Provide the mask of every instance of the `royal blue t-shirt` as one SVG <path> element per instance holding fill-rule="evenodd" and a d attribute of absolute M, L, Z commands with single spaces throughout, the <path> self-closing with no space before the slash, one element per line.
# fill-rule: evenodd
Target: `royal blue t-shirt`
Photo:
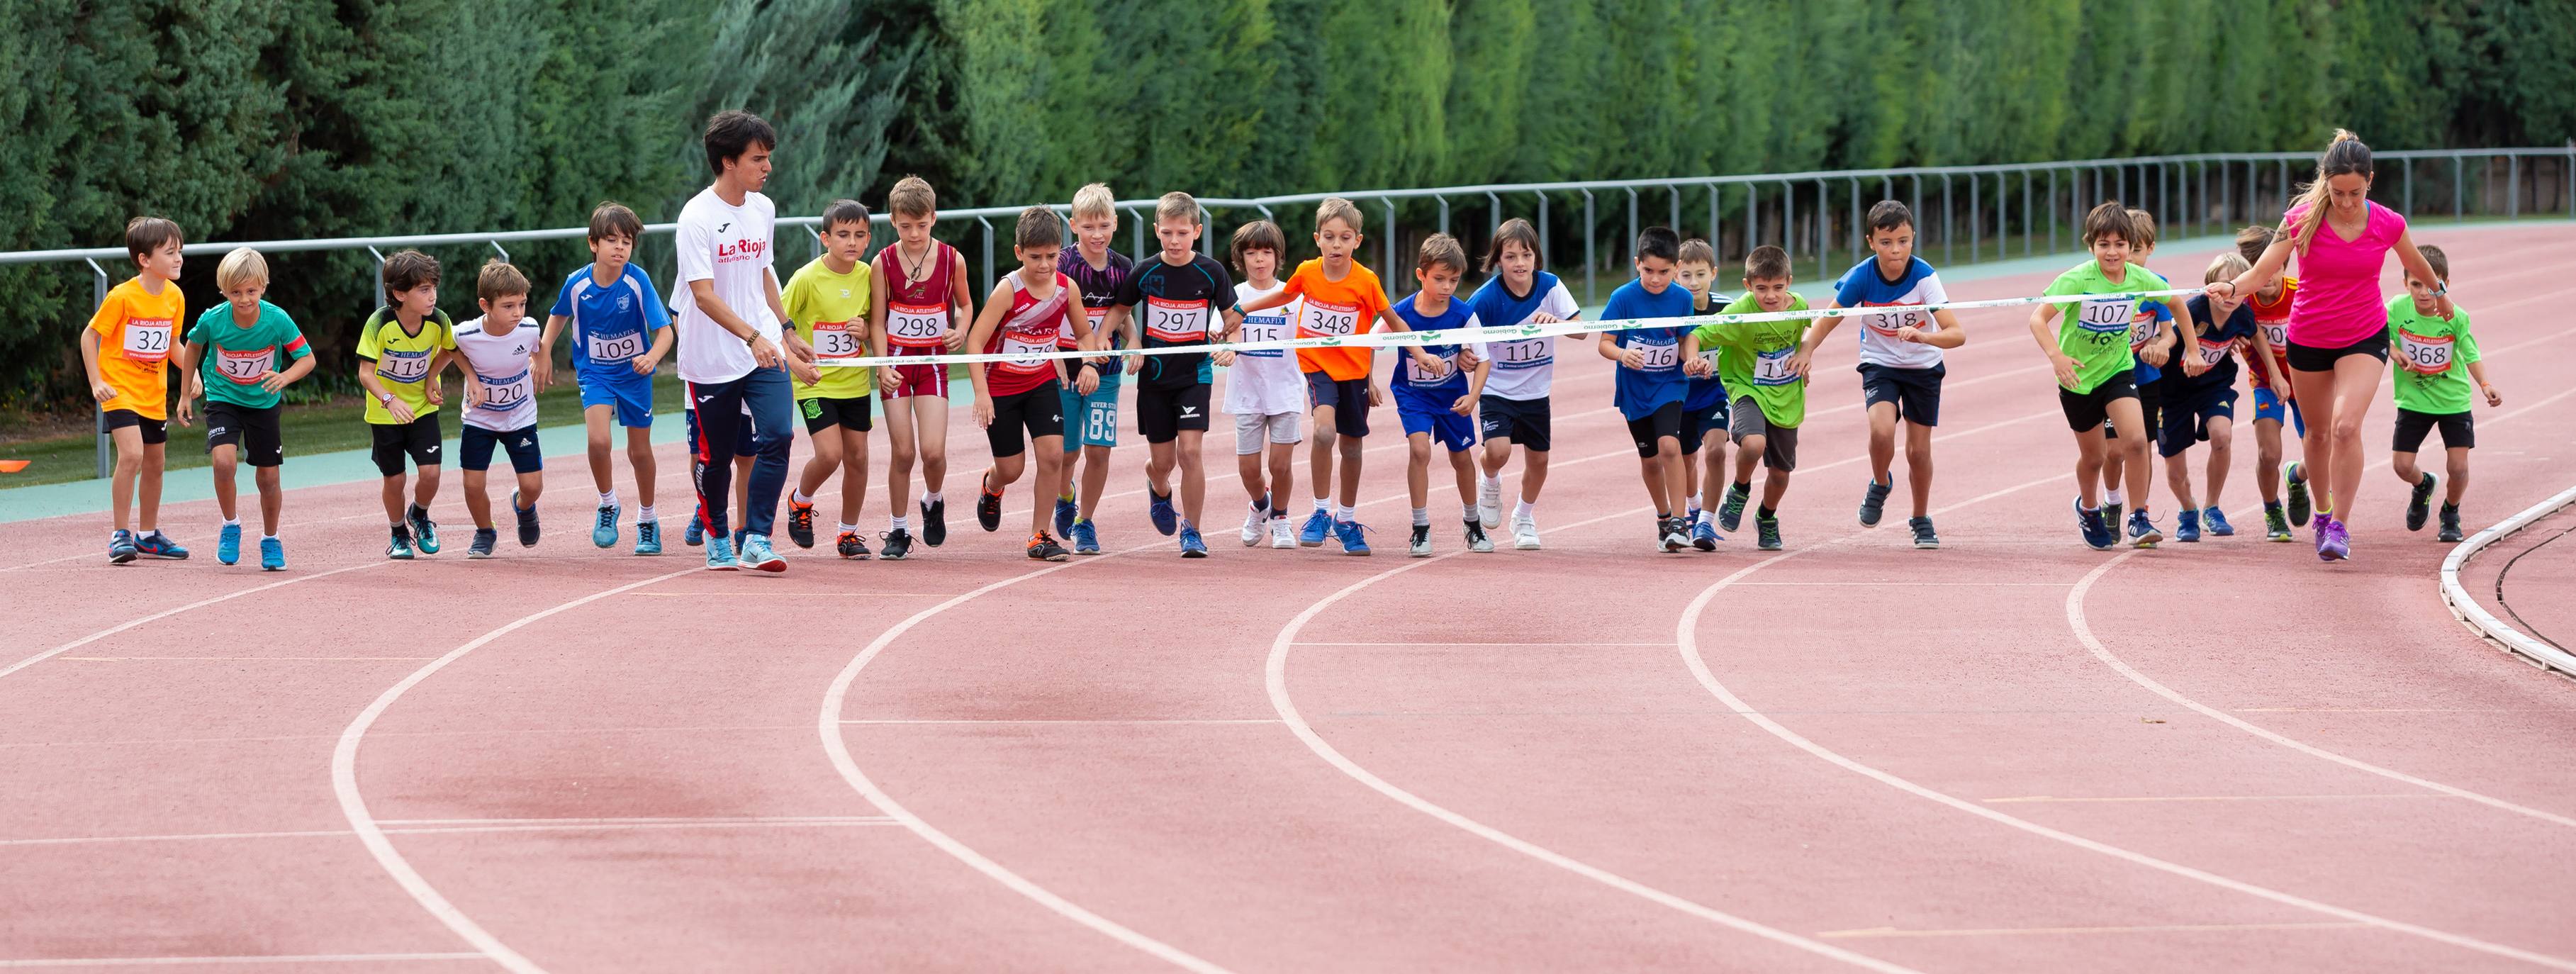
<path fill-rule="evenodd" d="M 2134 315 L 2152 315 L 2160 327 L 2173 319 L 2171 308 L 2160 299 L 2140 299 Z M 2134 379 L 2139 386 L 2158 381 L 2163 373 L 2159 368 L 2146 362 L 2133 351 Z M 2179 346 L 2168 356 L 2168 363 L 2179 369 L 2179 363 L 2172 356 L 2183 351 Z"/>
<path fill-rule="evenodd" d="M 653 331 L 672 325 L 668 308 L 642 268 L 629 262 L 618 280 L 603 285 L 592 278 L 592 264 L 585 264 L 567 276 L 549 314 L 568 318 L 572 360 L 577 375 L 597 375 L 607 378 L 641 379 L 626 366 L 629 360 L 651 349 Z"/>
<path fill-rule="evenodd" d="M 2188 377 L 2188 387 L 2192 392 L 2233 387 L 2239 370 L 2232 346 L 2237 339 L 2251 340 L 2255 337 L 2257 324 L 2250 301 L 2242 303 L 2222 322 L 2213 324 L 2196 340 L 2185 338 L 2181 354 L 2198 354 L 2210 367 L 2196 377 Z M 2208 323 L 2212 314 L 2206 296 L 2193 296 L 2186 303 L 2186 310 L 2194 323 Z"/>
<path fill-rule="evenodd" d="M 1708 359 L 1712 370 L 1708 376 L 1703 377 L 1686 375 L 1685 411 L 1694 414 L 1707 411 L 1731 400 L 1721 377 L 1715 371 L 1717 348 L 1711 347 L 1702 349 L 1701 356 Z M 1713 292 L 1708 295 L 1710 303 L 1705 309 L 1693 307 L 1694 315 L 1711 315 L 1719 313 L 1735 300 Z"/>
<path fill-rule="evenodd" d="M 1671 326 L 1653 326 L 1613 331 L 1612 335 L 1617 348 L 1641 347 L 1646 350 L 1647 366 L 1639 370 L 1617 365 L 1613 401 L 1627 420 L 1641 419 L 1667 404 L 1678 404 L 1685 398 L 1687 382 L 1679 361 L 1680 339 L 1688 327 L 1679 323 Z M 1617 288 L 1602 311 L 1603 320 L 1686 318 L 1692 313 L 1692 298 L 1686 288 L 1671 283 L 1659 294 L 1649 293 L 1640 282 L 1632 281 Z"/>
<path fill-rule="evenodd" d="M 1402 348 L 1391 349 L 1395 363 L 1389 384 L 1399 410 L 1417 413 L 1447 412 L 1469 389 L 1468 377 L 1458 366 L 1459 345 L 1422 346 L 1425 352 L 1448 363 L 1446 374 L 1434 379 L 1423 373 L 1410 352 Z M 1453 295 L 1442 313 L 1428 317 L 1416 310 L 1417 295 L 1409 295 L 1396 303 L 1391 310 L 1414 332 L 1477 327 L 1480 320 L 1467 300 Z"/>

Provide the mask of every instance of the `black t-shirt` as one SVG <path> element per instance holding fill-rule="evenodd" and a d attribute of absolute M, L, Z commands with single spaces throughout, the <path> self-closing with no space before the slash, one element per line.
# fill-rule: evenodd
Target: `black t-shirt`
<path fill-rule="evenodd" d="M 1078 291 L 1086 314 L 1095 328 L 1105 320 L 1102 316 L 1090 314 L 1096 310 L 1104 310 L 1114 305 L 1120 288 L 1132 272 L 1132 261 L 1112 248 L 1107 252 L 1106 267 L 1093 269 L 1074 248 L 1065 250 L 1059 265 Z M 1105 378 L 1119 374 L 1121 367 L 1120 359 L 1112 358 L 1108 363 L 1099 367 L 1099 375 Z M 1112 338 L 1112 347 L 1123 347 L 1123 340 Z M 1070 349 L 1072 345 L 1068 343 L 1062 347 Z"/>
<path fill-rule="evenodd" d="M 1175 266 L 1156 256 L 1137 264 L 1118 289 L 1115 304 L 1131 309 L 1145 349 L 1208 344 L 1224 326 L 1220 311 L 1234 302 L 1234 284 L 1228 271 L 1211 257 L 1195 254 L 1188 264 Z M 1206 353 L 1145 356 L 1138 380 L 1159 390 L 1212 382 L 1212 366 Z"/>

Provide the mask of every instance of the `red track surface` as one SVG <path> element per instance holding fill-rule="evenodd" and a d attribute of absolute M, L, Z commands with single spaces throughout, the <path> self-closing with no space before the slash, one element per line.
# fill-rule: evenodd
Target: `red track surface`
<path fill-rule="evenodd" d="M 0 526 L 11 614 L 0 696 L 0 966 L 160 969 L 178 961 L 292 969 L 573 971 L 1321 969 L 2437 970 L 2576 968 L 2576 691 L 2476 642 L 2446 615 L 2432 581 L 2445 547 L 2398 524 L 2404 489 L 2380 467 L 2364 482 L 2353 563 L 2322 567 L 2308 547 L 2239 536 L 2114 556 L 2080 548 L 2067 512 L 2072 449 L 2018 312 L 1971 313 L 1972 344 L 1952 356 L 1934 502 L 1947 551 L 1917 552 L 1851 522 L 1864 445 L 1847 340 L 1823 357 L 1779 555 L 1732 538 L 1716 554 L 1651 555 L 1634 463 L 1608 399 L 1606 364 L 1569 342 L 1543 553 L 1462 554 L 1443 515 L 1439 559 L 1404 560 L 1400 441 L 1374 439 L 1362 518 L 1387 528 L 1374 559 L 1236 547 L 1237 484 L 1210 485 L 1212 559 L 1184 564 L 1141 518 L 1141 449 L 1120 450 L 1101 557 L 1041 568 L 962 518 L 986 450 L 961 419 L 948 489 L 965 531 L 901 565 L 795 556 L 785 577 L 699 573 L 694 548 L 643 560 L 585 545 L 588 478 L 577 455 L 551 460 L 543 546 L 385 565 L 372 483 L 299 491 L 289 501 L 290 575 L 213 565 L 210 505 L 179 504 L 165 517 L 200 560 L 117 569 L 93 562 L 95 517 Z M 2528 257 L 2576 244 L 2576 228 L 2427 231 L 2448 249 L 2507 407 L 2483 411 L 2469 521 L 2489 524 L 2568 484 L 2576 362 L 2549 344 L 2576 285 Z M 468 530 L 452 475 L 438 510 L 455 547 Z M 2035 293 L 2035 276 L 1963 286 L 1964 297 Z M 2227 507 L 2252 508 L 2250 436 Z M 2364 438 L 2381 462 L 2392 408 L 2380 402 Z M 666 524 L 686 509 L 664 451 Z M 2208 256 L 2175 252 L 2158 263 L 2183 280 Z"/>

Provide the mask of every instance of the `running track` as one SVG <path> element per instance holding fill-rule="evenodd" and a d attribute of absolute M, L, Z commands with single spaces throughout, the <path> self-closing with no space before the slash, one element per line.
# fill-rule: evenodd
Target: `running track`
<path fill-rule="evenodd" d="M 11 607 L 0 688 L 0 967 L 48 969 L 515 970 L 2491 970 L 2576 969 L 2576 688 L 2481 645 L 2447 616 L 2433 580 L 2445 547 L 2398 525 L 2404 487 L 2374 466 L 2355 519 L 2357 561 L 2334 568 L 2252 533 L 2136 554 L 2081 549 L 2067 510 L 2071 448 L 2020 313 L 1985 311 L 1951 364 L 1934 503 L 1947 550 L 1924 554 L 1851 522 L 1864 450 L 1849 340 L 1822 356 L 1781 554 L 1752 551 L 1749 529 L 1713 554 L 1649 554 L 1646 510 L 1601 362 L 1580 342 L 1562 347 L 1556 468 L 1540 511 L 1547 551 L 1460 553 L 1444 474 L 1433 477 L 1438 559 L 1404 559 L 1400 440 L 1373 439 L 1362 520 L 1378 525 L 1376 558 L 1238 548 L 1239 493 L 1221 435 L 1211 436 L 1210 560 L 1186 564 L 1143 524 L 1140 449 L 1119 451 L 1101 557 L 1039 567 L 1019 556 L 1025 488 L 990 538 L 968 514 L 985 447 L 957 411 L 950 542 L 900 565 L 794 555 L 784 577 L 699 573 L 694 548 L 651 561 L 587 546 L 588 478 L 577 455 L 550 460 L 546 543 L 471 565 L 455 476 L 438 502 L 451 553 L 386 565 L 373 483 L 298 490 L 288 505 L 291 574 L 213 565 L 210 503 L 164 513 L 197 562 L 114 568 L 95 562 L 96 517 L 0 525 L 0 579 Z M 2505 517 L 2576 480 L 2576 362 L 2550 344 L 2576 282 L 2531 256 L 2576 245 L 2576 227 L 2523 226 L 2423 233 L 2447 248 L 2507 405 L 2481 413 L 2470 528 Z M 2227 508 L 2258 527 L 2246 434 Z M 2036 293 L 2038 275 L 1975 283 L 1962 297 Z M 664 450 L 662 509 L 682 512 L 680 456 Z M 2392 408 L 2380 402 L 2364 438 L 2382 465 Z M 2169 253 L 2157 266 L 2190 281 L 2208 253 Z"/>

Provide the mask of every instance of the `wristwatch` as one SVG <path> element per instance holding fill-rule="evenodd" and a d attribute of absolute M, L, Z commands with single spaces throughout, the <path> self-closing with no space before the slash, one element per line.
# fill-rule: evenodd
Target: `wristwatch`
<path fill-rule="evenodd" d="M 387 391 L 386 393 L 380 393 L 378 398 L 382 404 L 391 405 L 396 397 Z"/>

